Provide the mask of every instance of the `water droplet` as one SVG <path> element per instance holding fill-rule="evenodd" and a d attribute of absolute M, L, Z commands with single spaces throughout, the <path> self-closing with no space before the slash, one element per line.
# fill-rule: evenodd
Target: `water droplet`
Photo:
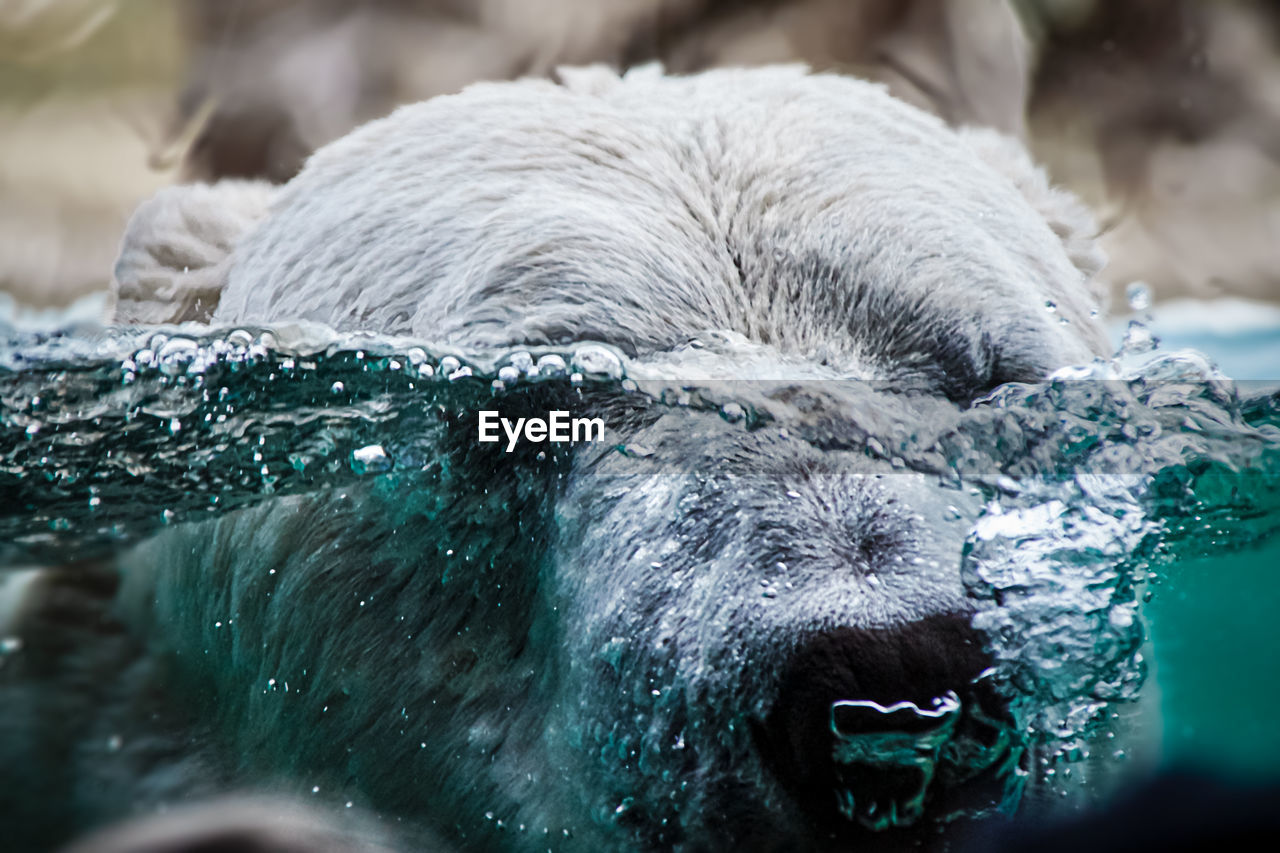
<path fill-rule="evenodd" d="M 1152 351 L 1156 348 L 1158 341 L 1147 326 L 1140 321 L 1134 320 L 1129 323 L 1122 346 L 1122 352 L 1126 354 L 1140 354 Z"/>
<path fill-rule="evenodd" d="M 1149 285 L 1142 281 L 1135 281 L 1126 286 L 1126 299 L 1129 306 L 1135 312 L 1145 311 L 1151 307 L 1152 295 Z"/>

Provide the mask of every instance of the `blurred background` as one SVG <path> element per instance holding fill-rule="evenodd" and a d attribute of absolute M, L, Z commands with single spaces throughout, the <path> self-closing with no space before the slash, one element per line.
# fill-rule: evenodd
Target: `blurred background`
<path fill-rule="evenodd" d="M 123 223 L 136 203 L 167 183 L 235 176 L 287 180 L 314 148 L 397 105 L 457 90 L 475 80 L 551 74 L 557 65 L 602 62 L 623 68 L 657 60 L 678 73 L 716 66 L 792 61 L 883 81 L 897 94 L 954 122 L 987 124 L 1024 138 L 1055 180 L 1079 193 L 1098 212 L 1111 260 L 1106 276 L 1117 296 L 1135 278 L 1149 283 L 1158 299 L 1238 297 L 1280 303 L 1280 3 L 1268 0 L 587 0 L 0 0 L 0 288 L 22 305 L 55 308 L 106 287 Z"/>

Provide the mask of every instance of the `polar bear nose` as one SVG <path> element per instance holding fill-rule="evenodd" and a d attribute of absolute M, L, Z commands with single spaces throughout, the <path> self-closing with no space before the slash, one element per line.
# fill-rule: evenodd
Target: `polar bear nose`
<path fill-rule="evenodd" d="M 1003 702 L 981 676 L 992 664 L 967 614 L 946 614 L 882 630 L 842 629 L 814 636 L 795 652 L 780 678 L 776 703 L 757 731 L 761 752 L 784 786 L 814 821 L 839 834 L 912 826 L 938 804 L 965 799 L 942 789 L 981 778 L 986 782 L 1007 773 L 1017 760 Z M 988 785 L 998 801 L 1000 784 Z"/>

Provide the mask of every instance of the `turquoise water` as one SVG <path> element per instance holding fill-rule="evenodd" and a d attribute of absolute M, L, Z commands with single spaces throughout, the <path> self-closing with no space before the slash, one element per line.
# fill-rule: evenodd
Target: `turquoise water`
<path fill-rule="evenodd" d="M 1069 369 L 1037 385 L 1007 385 L 963 411 L 864 383 L 814 379 L 730 381 L 695 378 L 709 352 L 746 362 L 760 353 L 740 341 L 714 334 L 660 365 L 631 363 L 606 347 L 589 344 L 560 349 L 459 354 L 424 342 L 338 334 L 316 326 L 226 330 L 101 328 L 89 320 L 0 325 L 0 570 L 108 556 L 171 524 L 227 512 L 276 497 L 425 471 L 435 462 L 449 417 L 525 397 L 584 411 L 619 396 L 638 406 L 718 416 L 737 430 L 782 429 L 820 449 L 858 449 L 872 459 L 924 475 L 979 508 L 958 563 L 972 596 L 988 604 L 978 618 L 998 663 L 991 677 L 1015 700 L 1017 737 L 1043 758 L 1036 772 L 1065 793 L 1087 783 L 1055 770 L 1125 748 L 1115 745 L 1117 709 L 1155 697 L 1163 762 L 1191 762 L 1233 773 L 1274 774 L 1280 766 L 1280 735 L 1272 723 L 1280 696 L 1280 635 L 1272 616 L 1280 603 L 1280 397 L 1276 395 L 1280 325 L 1255 322 L 1247 335 L 1161 323 L 1158 312 L 1150 328 L 1159 338 L 1200 341 L 1213 357 L 1148 345 L 1140 333 L 1117 360 Z M 1213 366 L 1215 359 L 1257 382 L 1234 384 Z M 620 444 L 617 452 L 643 456 L 649 450 Z"/>
<path fill-rule="evenodd" d="M 1162 761 L 1246 776 L 1275 778 L 1280 772 L 1280 728 L 1275 725 L 1274 709 L 1280 708 L 1280 598 L 1280 539 L 1264 514 L 1251 538 L 1213 554 L 1184 560 L 1173 559 L 1161 569 L 1160 581 L 1145 612 L 1154 648 L 1161 719 Z M 1208 303 L 1188 300 L 1157 306 L 1150 325 L 1165 350 L 1194 349 L 1209 354 L 1220 369 L 1259 398 L 1280 388 L 1280 307 L 1231 299 Z M 1117 324 L 1117 341 L 1122 336 L 1123 322 Z"/>
<path fill-rule="evenodd" d="M 1164 568 L 1163 581 L 1146 610 L 1155 650 L 1162 719 L 1164 761 L 1211 769 L 1233 775 L 1275 777 L 1280 770 L 1280 728 L 1276 724 L 1275 709 L 1280 706 L 1280 629 L 1275 618 L 1280 611 L 1280 586 L 1275 576 L 1280 563 L 1280 541 L 1273 535 L 1253 547 L 1215 557 L 1178 562 Z"/>

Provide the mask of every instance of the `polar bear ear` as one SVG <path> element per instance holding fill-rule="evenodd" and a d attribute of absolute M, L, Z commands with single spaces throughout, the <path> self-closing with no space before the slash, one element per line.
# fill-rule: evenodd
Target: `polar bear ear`
<path fill-rule="evenodd" d="M 116 301 L 114 319 L 118 323 L 149 324 L 209 321 L 218 303 L 227 276 L 229 256 L 236 242 L 266 215 L 277 188 L 265 182 L 227 181 L 212 185 L 199 184 L 166 188 L 138 208 L 129 221 L 114 272 L 112 286 Z"/>
<path fill-rule="evenodd" d="M 1016 139 L 986 128 L 966 127 L 959 130 L 961 136 L 983 161 L 1010 180 L 1035 210 L 1041 214 L 1061 242 L 1070 260 L 1082 274 L 1090 293 L 1100 306 L 1105 307 L 1108 293 L 1098 274 L 1106 264 L 1106 258 L 1097 241 L 1098 227 L 1092 213 L 1074 194 L 1051 186 L 1046 172 L 1034 164 L 1024 145 Z"/>

